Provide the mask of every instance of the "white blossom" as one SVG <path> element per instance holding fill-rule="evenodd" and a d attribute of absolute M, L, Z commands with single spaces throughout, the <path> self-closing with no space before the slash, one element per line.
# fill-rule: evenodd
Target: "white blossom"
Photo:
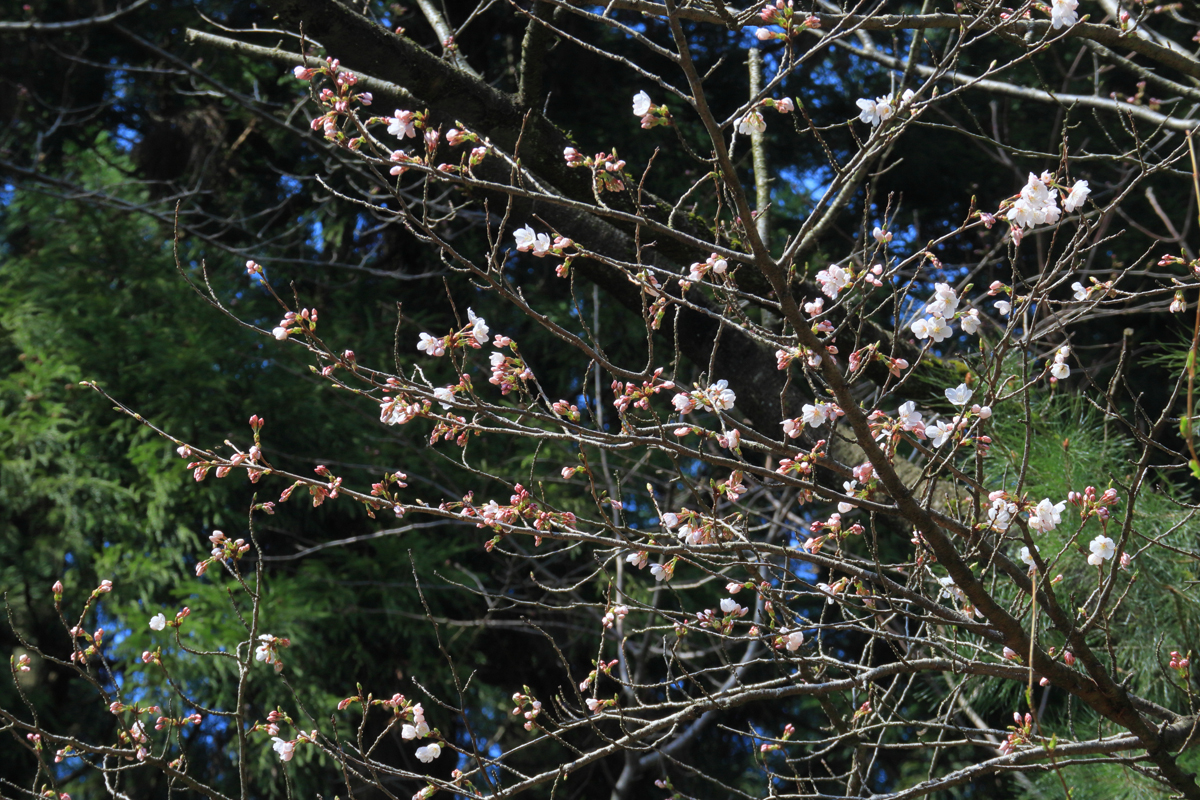
<path fill-rule="evenodd" d="M 738 120 L 737 125 L 737 133 L 744 135 L 750 135 L 764 132 L 766 128 L 766 124 L 761 111 L 756 108 L 751 110 Z"/>
<path fill-rule="evenodd" d="M 818 272 L 816 276 L 816 280 L 820 286 L 822 293 L 834 300 L 840 291 L 850 284 L 852 279 L 850 273 L 838 266 L 834 265 Z"/>
<path fill-rule="evenodd" d="M 435 741 L 416 750 L 416 757 L 423 763 L 429 763 L 436 759 L 440 754 L 441 750 L 441 745 Z"/>
<path fill-rule="evenodd" d="M 1091 553 L 1088 558 L 1088 563 L 1094 566 L 1099 566 L 1105 561 L 1113 558 L 1116 550 L 1115 543 L 1111 538 L 1103 535 L 1099 535 L 1090 542 L 1089 546 Z"/>
<path fill-rule="evenodd" d="M 1001 497 L 994 500 L 988 512 L 988 519 L 992 528 L 998 532 L 1002 532 L 1007 529 L 1018 509 L 1016 505 Z"/>
<path fill-rule="evenodd" d="M 489 329 L 484 318 L 476 316 L 472 309 L 468 307 L 468 317 L 473 326 L 473 336 L 479 345 L 484 346 L 488 344 Z"/>
<path fill-rule="evenodd" d="M 1078 0 L 1052 0 L 1051 15 L 1052 28 L 1057 29 L 1072 26 L 1078 21 L 1078 14 L 1075 12 L 1078 7 Z"/>
<path fill-rule="evenodd" d="M 930 426 L 926 426 L 925 432 L 931 439 L 934 447 L 940 447 L 950 438 L 956 428 L 953 423 L 939 420 Z"/>
<path fill-rule="evenodd" d="M 720 411 L 733 409 L 736 400 L 736 395 L 734 391 L 728 388 L 728 382 L 723 379 L 711 385 L 705 390 L 705 394 L 714 410 Z"/>
<path fill-rule="evenodd" d="M 1069 213 L 1083 205 L 1090 193 L 1089 183 L 1085 180 L 1080 180 L 1075 183 L 1063 203 L 1064 209 Z"/>
<path fill-rule="evenodd" d="M 957 311 L 959 301 L 955 292 L 948 284 L 940 283 L 935 285 L 935 290 L 931 299 L 924 307 L 925 313 L 935 317 L 950 318 Z"/>
<path fill-rule="evenodd" d="M 1047 532 L 1056 528 L 1061 521 L 1061 514 L 1066 505 L 1065 501 L 1055 504 L 1047 498 L 1041 501 L 1036 507 L 1029 512 L 1029 524 L 1032 529 L 1042 532 Z"/>
<path fill-rule="evenodd" d="M 915 410 L 915 403 L 912 401 L 907 401 L 898 408 L 898 421 L 902 430 L 911 430 L 922 423 L 922 413 Z"/>
<path fill-rule="evenodd" d="M 272 747 L 279 756 L 280 760 L 284 762 L 290 761 L 294 754 L 295 743 L 284 740 L 279 737 L 273 737 L 273 742 Z"/>
<path fill-rule="evenodd" d="M 720 608 L 723 613 L 727 615 L 736 614 L 740 616 L 744 614 L 746 610 L 731 598 L 723 598 L 720 602 Z"/>
<path fill-rule="evenodd" d="M 805 404 L 802 409 L 801 420 L 806 424 L 812 427 L 818 427 L 822 425 L 834 415 L 829 404 L 818 401 L 816 404 Z"/>
<path fill-rule="evenodd" d="M 967 599 L 965 594 L 956 584 L 952 577 L 948 576 L 937 579 L 941 587 L 940 596 L 953 598 L 957 602 L 962 603 L 966 603 Z"/>
<path fill-rule="evenodd" d="M 952 334 L 952 330 L 941 317 L 931 317 L 927 319 L 917 319 L 910 325 L 910 329 L 919 340 L 929 338 L 935 343 L 939 343 Z"/>
<path fill-rule="evenodd" d="M 514 231 L 514 237 L 516 244 L 518 250 L 524 252 L 531 249 L 536 239 L 537 234 L 528 224 L 523 227 Z"/>
<path fill-rule="evenodd" d="M 635 116 L 642 117 L 649 113 L 652 105 L 651 97 L 644 91 L 640 91 L 633 97 L 633 105 L 632 109 Z"/>
<path fill-rule="evenodd" d="M 856 104 L 860 109 L 859 119 L 865 123 L 876 126 L 889 119 L 895 114 L 889 98 L 885 97 L 879 97 L 874 100 L 863 98 L 857 100 Z"/>
<path fill-rule="evenodd" d="M 1023 187 L 1017 200 L 1009 211 L 1007 217 L 1017 228 L 1030 227 L 1039 224 L 1052 224 L 1058 221 L 1061 213 L 1057 206 L 1056 195 L 1048 189 L 1047 182 L 1051 177 L 1045 173 L 1040 177 L 1029 172 L 1027 184 Z"/>
<path fill-rule="evenodd" d="M 947 388 L 944 393 L 946 397 L 952 404 L 962 406 L 966 405 L 970 400 L 974 392 L 964 384 L 960 384 L 957 388 Z"/>
<path fill-rule="evenodd" d="M 432 336 L 427 333 L 422 332 L 419 336 L 419 341 L 417 345 L 417 349 L 426 353 L 431 356 L 439 357 L 445 354 L 445 344 L 443 340 Z"/>
<path fill-rule="evenodd" d="M 166 625 L 166 619 L 164 614 L 160 613 L 155 615 L 150 619 L 149 624 L 150 629 L 156 631 L 163 631 Z"/>

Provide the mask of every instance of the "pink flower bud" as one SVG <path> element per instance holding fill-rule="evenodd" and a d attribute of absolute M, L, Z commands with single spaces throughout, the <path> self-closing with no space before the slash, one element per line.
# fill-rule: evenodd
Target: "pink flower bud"
<path fill-rule="evenodd" d="M 1073 666 L 1076 659 L 1073 653 L 1069 650 L 1065 650 L 1063 655 L 1065 663 L 1069 666 Z"/>

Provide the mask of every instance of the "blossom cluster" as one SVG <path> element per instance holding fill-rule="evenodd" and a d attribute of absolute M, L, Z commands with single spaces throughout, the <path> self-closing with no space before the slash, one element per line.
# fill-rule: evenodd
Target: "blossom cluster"
<path fill-rule="evenodd" d="M 1054 224 L 1061 218 L 1061 212 L 1058 206 L 1060 191 L 1066 194 L 1062 197 L 1063 209 L 1070 214 L 1083 205 L 1090 193 L 1089 183 L 1085 180 L 1076 181 L 1068 191 L 1059 187 L 1053 175 L 1047 171 L 1039 176 L 1029 173 L 1027 182 L 1015 199 L 1006 200 L 1001 207 L 1000 213 L 1007 209 L 1006 216 L 1009 221 L 1014 242 L 1019 243 L 1024 229 L 1043 224 Z M 984 222 L 995 218 L 988 215 Z"/>
<path fill-rule="evenodd" d="M 734 391 L 728 388 L 728 382 L 723 379 L 705 388 L 697 388 L 690 392 L 676 394 L 672 401 L 674 408 L 683 415 L 689 413 L 699 406 L 716 412 L 732 410 L 736 401 L 736 395 Z"/>
<path fill-rule="evenodd" d="M 910 109 L 915 93 L 912 89 L 907 89 L 897 98 L 886 95 L 874 98 L 861 98 L 856 101 L 856 105 L 860 109 L 859 120 L 875 128 L 894 117 L 898 112 Z"/>

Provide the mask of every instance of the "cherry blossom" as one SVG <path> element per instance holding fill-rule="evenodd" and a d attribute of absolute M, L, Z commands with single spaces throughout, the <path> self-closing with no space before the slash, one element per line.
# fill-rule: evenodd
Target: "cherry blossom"
<path fill-rule="evenodd" d="M 717 254 L 713 253 L 705 262 L 700 262 L 694 263 L 690 266 L 689 271 L 688 280 L 692 282 L 700 282 L 708 272 L 711 271 L 716 274 L 724 274 L 728 268 L 728 262 Z"/>
<path fill-rule="evenodd" d="M 476 316 L 472 309 L 468 307 L 468 315 L 469 321 L 473 327 L 473 337 L 480 346 L 486 346 L 488 343 L 489 329 L 484 318 Z"/>
<path fill-rule="evenodd" d="M 429 763 L 436 759 L 440 754 L 441 750 L 441 744 L 434 742 L 417 749 L 415 753 L 416 757 L 423 763 Z"/>
<path fill-rule="evenodd" d="M 445 344 L 443 339 L 437 338 L 423 332 L 419 336 L 419 341 L 416 348 L 430 356 L 439 357 L 445 354 Z"/>
<path fill-rule="evenodd" d="M 1029 548 L 1026 546 L 1021 548 L 1020 555 L 1021 560 L 1029 567 L 1031 571 L 1035 568 L 1035 562 Z"/>
<path fill-rule="evenodd" d="M 1045 498 L 1029 512 L 1029 527 L 1043 533 L 1055 529 L 1061 521 L 1061 514 L 1066 505 L 1066 500 L 1056 504 L 1051 502 L 1049 498 Z"/>
<path fill-rule="evenodd" d="M 416 132 L 414 123 L 415 115 L 413 111 L 404 111 L 397 109 L 395 112 L 395 116 L 389 119 L 388 133 L 400 139 L 407 138 L 416 138 Z"/>
<path fill-rule="evenodd" d="M 946 397 L 953 405 L 964 406 L 970 401 L 974 391 L 970 389 L 965 384 L 961 384 L 957 387 L 953 388 L 947 388 L 944 392 Z"/>
<path fill-rule="evenodd" d="M 1027 184 L 1022 189 L 1018 198 L 1006 216 L 1016 229 L 1042 224 L 1054 224 L 1060 216 L 1055 194 L 1049 190 L 1047 184 L 1051 179 L 1048 172 L 1039 177 L 1029 172 Z"/>
<path fill-rule="evenodd" d="M 1090 193 L 1089 183 L 1085 180 L 1080 180 L 1073 185 L 1068 195 L 1063 202 L 1064 209 L 1069 213 L 1082 206 L 1086 200 Z M 1075 3 L 1075 0 L 1068 0 L 1068 2 Z"/>
<path fill-rule="evenodd" d="M 950 422 L 938 420 L 932 425 L 925 428 L 926 435 L 930 437 L 934 448 L 940 447 L 947 441 L 948 441 L 954 432 L 956 426 Z"/>
<path fill-rule="evenodd" d="M 766 124 L 761 112 L 756 108 L 752 109 L 739 119 L 737 123 L 737 132 L 743 135 L 762 134 L 766 129 Z"/>
<path fill-rule="evenodd" d="M 401 730 L 401 737 L 405 740 L 412 740 L 426 737 L 431 730 L 423 718 L 417 720 L 415 719 L 413 724 L 403 724 Z"/>
<path fill-rule="evenodd" d="M 1049 369 L 1053 381 L 1062 380 L 1070 376 L 1070 367 L 1065 361 L 1070 353 L 1070 347 L 1065 345 L 1059 348 Z"/>
<path fill-rule="evenodd" d="M 891 118 L 894 114 L 894 110 L 888 97 L 879 97 L 874 100 L 867 98 L 860 98 L 855 103 L 860 109 L 859 119 L 863 122 L 873 126 L 877 126 Z"/>
<path fill-rule="evenodd" d="M 166 619 L 164 614 L 160 613 L 151 618 L 149 622 L 149 629 L 156 631 L 163 631 L 166 625 Z"/>
<path fill-rule="evenodd" d="M 634 96 L 632 109 L 635 116 L 642 117 L 649 113 L 653 105 L 650 96 L 644 91 L 640 91 Z"/>
<path fill-rule="evenodd" d="M 1083 286 L 1080 282 L 1076 281 L 1071 286 L 1075 301 L 1084 301 L 1088 299 L 1089 289 Z"/>
<path fill-rule="evenodd" d="M 939 343 L 954 333 L 941 317 L 932 317 L 927 319 L 917 319 L 910 325 L 910 329 L 918 340 L 930 339 L 935 343 Z"/>
<path fill-rule="evenodd" d="M 821 288 L 822 293 L 835 300 L 839 292 L 850 284 L 852 280 L 852 274 L 835 264 L 817 273 L 816 279 Z"/>
<path fill-rule="evenodd" d="M 1008 316 L 1012 309 L 1012 306 L 1010 302 L 1005 300 L 998 300 L 993 305 L 1001 316 Z"/>
<path fill-rule="evenodd" d="M 923 414 L 915 410 L 916 406 L 914 401 L 907 401 L 899 407 L 897 414 L 897 420 L 902 430 L 915 431 L 920 430 L 922 436 L 924 433 L 924 425 L 922 421 Z"/>
<path fill-rule="evenodd" d="M 806 424 L 812 427 L 818 427 L 841 415 L 841 409 L 835 404 L 818 401 L 814 404 L 805 404 L 802 409 L 802 415 L 800 419 Z"/>
<path fill-rule="evenodd" d="M 672 576 L 673 571 L 669 564 L 665 565 L 656 563 L 651 565 L 650 570 L 656 581 L 669 581 Z"/>
<path fill-rule="evenodd" d="M 970 309 L 961 316 L 960 320 L 960 324 L 964 332 L 968 334 L 973 335 L 977 333 L 981 325 L 981 319 L 978 310 L 974 309 Z"/>
<path fill-rule="evenodd" d="M 803 645 L 805 640 L 803 632 L 799 630 L 793 631 L 784 631 L 783 636 L 784 644 L 787 650 L 793 652 L 797 650 Z"/>
<path fill-rule="evenodd" d="M 523 227 L 514 231 L 514 237 L 518 251 L 526 252 L 532 248 L 537 236 L 536 232 L 528 224 Z"/>
<path fill-rule="evenodd" d="M 957 586 L 954 580 L 950 575 L 937 579 L 941 589 L 939 596 L 952 598 L 957 602 L 964 605 L 967 601 L 965 593 Z"/>
<path fill-rule="evenodd" d="M 1078 14 L 1075 12 L 1078 7 L 1078 0 L 1052 0 L 1051 13 L 1052 28 L 1057 29 L 1073 26 L 1078 20 Z"/>
<path fill-rule="evenodd" d="M 1115 542 L 1110 538 L 1104 535 L 1099 535 L 1090 542 L 1089 547 L 1092 553 L 1088 557 L 1088 563 L 1094 566 L 1100 566 L 1104 561 L 1112 559 L 1115 554 L 1116 550 Z"/>
<path fill-rule="evenodd" d="M 723 379 L 711 385 L 704 391 L 704 403 L 717 411 L 726 411 L 732 409 L 736 401 L 736 395 L 733 390 L 728 388 L 728 382 Z"/>
<path fill-rule="evenodd" d="M 294 757 L 295 743 L 293 742 L 284 740 L 277 736 L 272 739 L 273 742 L 272 747 L 279 757 L 282 762 L 288 762 Z"/>
<path fill-rule="evenodd" d="M 720 608 L 723 613 L 727 615 L 735 615 L 739 617 L 745 616 L 748 610 L 731 598 L 723 598 L 720 602 Z"/>
<path fill-rule="evenodd" d="M 924 307 L 924 313 L 940 318 L 951 318 L 957 310 L 959 302 L 957 295 L 951 286 L 945 283 L 937 283 L 935 287 L 934 294 Z"/>

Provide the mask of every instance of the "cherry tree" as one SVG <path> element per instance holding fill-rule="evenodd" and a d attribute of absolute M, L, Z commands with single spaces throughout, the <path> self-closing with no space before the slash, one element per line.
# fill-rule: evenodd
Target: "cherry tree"
<path fill-rule="evenodd" d="M 423 330 L 400 308 L 392 362 L 360 361 L 353 338 L 325 334 L 323 310 L 275 280 L 276 264 L 243 243 L 247 279 L 278 301 L 277 319 L 241 319 L 230 299 L 181 263 L 180 279 L 273 348 L 302 348 L 317 376 L 370 416 L 382 436 L 413 427 L 463 475 L 461 486 L 415 485 L 402 463 L 362 486 L 332 467 L 290 472 L 272 459 L 270 422 L 255 415 L 241 441 L 188 441 L 142 417 L 129 397 L 110 400 L 172 443 L 204 492 L 206 479 L 246 477 L 259 491 L 244 532 L 213 532 L 194 573 L 224 586 L 245 636 L 204 652 L 187 640 L 188 609 L 163 609 L 126 625 L 150 627 L 162 644 L 140 657 L 172 690 L 162 699 L 122 687 L 104 631 L 91 628 L 109 583 L 80 598 L 46 587 L 72 646 L 69 664 L 118 720 L 112 738 L 96 742 L 42 726 L 34 706 L 0 709 L 3 724 L 41 765 L 30 794 L 54 796 L 66 765 L 95 769 L 114 797 L 134 770 L 160 771 L 176 789 L 213 799 L 234 796 L 191 776 L 182 732 L 213 715 L 232 727 L 239 798 L 264 794 L 244 765 L 269 750 L 285 786 L 297 755 L 319 761 L 348 795 L 506 797 L 527 791 L 649 796 L 924 797 L 986 782 L 1080 797 L 1097 775 L 1180 797 L 1200 798 L 1194 767 L 1200 720 L 1190 667 L 1196 631 L 1193 406 L 1200 264 L 1188 242 L 1198 174 L 1192 142 L 1200 61 L 1179 38 L 1200 28 L 1173 5 L 1059 2 L 1010 8 L 988 3 L 728 7 L 721 2 L 481 3 L 457 21 L 426 0 L 417 9 L 439 44 L 426 48 L 393 22 L 337 4 L 277 1 L 277 31 L 188 29 L 190 43 L 276 65 L 307 114 L 330 175 L 320 191 L 418 239 L 445 267 L 454 325 Z M 432 522 L 483 547 L 500 572 L 522 575 L 522 591 L 485 574 L 461 592 L 520 612 L 558 648 L 557 675 L 511 676 L 520 689 L 494 719 L 476 707 L 469 673 L 445 650 L 456 697 L 414 688 L 388 697 L 343 675 L 304 675 L 344 699 L 328 708 L 208 706 L 195 689 L 169 680 L 179 658 L 223 658 L 237 698 L 253 678 L 289 679 L 289 631 L 263 628 L 259 613 L 272 588 L 254 526 L 281 503 L 357 503 L 390 532 Z M 557 127 L 545 88 L 556 45 L 585 50 L 635 90 L 604 102 L 617 142 Z M 1164 385 L 1143 386 L 1127 320 L 1158 320 L 1196 312 Z M 460 46 L 465 30 L 503 13 L 526 23 L 513 93 L 492 87 L 486 54 Z M 895 170 L 916 182 L 952 141 L 979 173 L 938 184 L 949 213 L 920 222 L 888 181 Z M 872 92 L 840 107 L 808 89 L 841 63 L 869 76 Z M 529 339 L 550 340 L 573 365 L 575 381 L 552 386 L 523 349 Z M 504 439 L 535 449 L 520 473 L 498 471 L 476 452 Z M 554 308 L 522 284 L 526 274 L 554 274 L 571 300 Z M 782 142 L 825 159 L 806 173 L 771 166 Z M 570 777 L 600 762 L 610 765 L 612 780 L 578 790 Z M 13 677 L 55 655 L 32 646 L 11 661 Z M 695 755 L 706 738 L 730 743 L 726 764 Z M 715 94 L 709 83 L 733 72 L 740 95 Z M 379 744 L 399 736 L 409 757 L 395 761 Z M 296 129 L 291 110 L 262 113 Z M 489 308 L 524 321 L 506 330 Z M 446 628 L 425 605 L 420 624 Z"/>

